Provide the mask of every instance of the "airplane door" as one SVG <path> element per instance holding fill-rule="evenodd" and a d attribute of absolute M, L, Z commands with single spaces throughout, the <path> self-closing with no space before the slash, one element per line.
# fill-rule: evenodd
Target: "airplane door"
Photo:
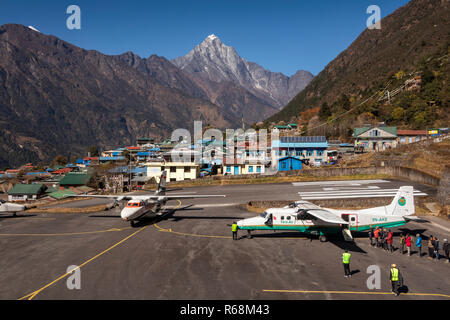
<path fill-rule="evenodd" d="M 347 221 L 349 223 L 349 227 L 352 228 L 357 231 L 358 229 L 358 215 L 356 214 L 342 214 L 341 216 L 343 220 Z"/>

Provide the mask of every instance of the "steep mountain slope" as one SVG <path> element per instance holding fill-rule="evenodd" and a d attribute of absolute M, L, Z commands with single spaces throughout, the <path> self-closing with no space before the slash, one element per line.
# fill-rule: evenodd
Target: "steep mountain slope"
<path fill-rule="evenodd" d="M 139 136 L 150 136 L 159 137 L 168 135 L 174 128 L 191 128 L 193 119 L 201 119 L 205 122 L 220 128 L 231 127 L 235 124 L 240 123 L 240 119 L 229 115 L 219 107 L 202 98 L 202 94 L 195 95 L 195 85 L 189 91 L 194 97 L 160 83 L 158 77 L 138 71 L 117 57 L 104 55 L 95 51 L 86 51 L 52 36 L 45 35 L 20 25 L 5 25 L 0 27 L 0 166 L 23 164 L 28 161 L 36 162 L 50 159 L 59 153 L 70 154 L 83 154 L 88 146 L 95 144 L 103 147 L 131 143 Z M 188 89 L 190 83 L 184 83 Z"/>
<path fill-rule="evenodd" d="M 244 88 L 273 107 L 279 108 L 285 105 L 292 97 L 303 89 L 312 79 L 313 75 L 306 71 L 299 70 L 295 75 L 290 78 L 278 72 L 271 72 L 254 63 L 241 58 L 233 47 L 227 46 L 215 35 L 210 35 L 190 52 L 186 55 L 172 60 L 172 62 L 184 71 L 199 78 L 219 83 L 226 81 L 232 82 Z"/>
<path fill-rule="evenodd" d="M 449 2 L 444 0 L 413 0 L 381 21 L 381 29 L 366 30 L 344 51 L 335 59 L 326 66 L 324 70 L 311 81 L 308 86 L 293 99 L 289 103 L 283 110 L 268 119 L 265 123 L 298 120 L 299 115 L 304 111 L 313 107 L 327 107 L 333 104 L 338 105 L 344 112 L 362 101 L 384 87 L 391 76 L 399 71 L 414 72 L 424 57 L 437 53 L 449 42 L 450 19 Z M 352 114 L 353 118 L 359 114 Z M 380 117 L 378 120 L 387 120 Z"/>
<path fill-rule="evenodd" d="M 148 59 L 144 59 L 130 52 L 128 52 L 117 57 L 142 73 L 155 79 L 160 83 L 170 88 L 177 89 L 191 96 L 201 98 L 207 100 L 223 109 L 223 112 L 234 118 L 239 119 L 239 123 L 232 123 L 236 126 L 240 126 L 242 117 L 244 117 L 245 123 L 249 124 L 261 121 L 274 114 L 278 110 L 239 85 L 235 84 L 230 81 L 216 82 L 193 75 L 183 71 L 179 68 L 163 57 L 152 55 Z"/>

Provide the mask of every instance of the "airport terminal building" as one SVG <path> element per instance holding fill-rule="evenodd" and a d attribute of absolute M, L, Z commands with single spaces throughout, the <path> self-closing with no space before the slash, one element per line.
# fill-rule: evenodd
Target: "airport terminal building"
<path fill-rule="evenodd" d="M 308 159 L 310 163 L 327 163 L 327 152 L 328 144 L 325 136 L 293 136 L 291 137 L 287 136 L 285 137 L 280 137 L 280 140 L 272 140 L 272 152 L 278 159 L 286 157 L 291 157 L 299 159 Z"/>

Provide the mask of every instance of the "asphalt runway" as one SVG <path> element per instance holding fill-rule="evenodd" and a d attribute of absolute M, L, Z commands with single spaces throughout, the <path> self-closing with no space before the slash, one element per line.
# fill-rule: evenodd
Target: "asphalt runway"
<path fill-rule="evenodd" d="M 433 299 L 450 299 L 450 264 L 418 257 L 414 246 L 412 256 L 401 255 L 398 250 L 391 254 L 381 249 L 371 247 L 364 234 L 356 234 L 355 246 L 337 239 L 322 244 L 316 239 L 311 240 L 296 232 L 254 232 L 254 239 L 247 239 L 241 230 L 238 241 L 232 241 L 230 224 L 234 221 L 256 215 L 238 206 L 251 200 L 298 200 L 300 191 L 318 191 L 329 188 L 330 184 L 318 185 L 296 186 L 291 183 L 256 185 L 233 185 L 189 188 L 173 193 L 186 194 L 225 194 L 227 198 L 196 199 L 169 203 L 178 210 L 168 210 L 165 218 L 160 221 L 147 220 L 134 229 L 119 218 L 120 208 L 102 212 L 83 214 L 24 214 L 17 217 L 0 216 L 0 299 L 253 299 Z M 442 239 L 450 235 L 450 223 L 434 217 L 428 218 L 426 223 L 413 222 L 394 231 L 422 232 L 427 236 L 432 234 Z M 397 297 L 391 295 L 388 275 L 390 263 L 397 263 L 404 277 L 408 292 Z M 381 274 L 381 289 L 369 289 L 366 283 L 369 276 L 366 269 L 372 265 L 380 266 Z M 67 281 L 72 276 L 66 272 L 71 265 L 79 266 L 81 289 L 68 289 Z M 352 254 L 351 264 L 352 278 L 344 278 L 341 256 L 344 249 L 349 249 Z M 368 184 L 391 189 L 406 184 L 400 180 Z M 94 205 L 103 200 L 92 199 L 70 204 L 82 206 Z M 415 189 L 431 195 L 435 190 L 426 186 L 414 184 Z M 397 236 L 394 244 L 399 245 Z"/>

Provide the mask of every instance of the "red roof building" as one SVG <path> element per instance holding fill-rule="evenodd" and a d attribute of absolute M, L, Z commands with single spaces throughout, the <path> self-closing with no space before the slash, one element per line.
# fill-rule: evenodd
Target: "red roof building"
<path fill-rule="evenodd" d="M 52 172 L 52 174 L 65 174 L 72 171 L 74 169 L 72 168 L 61 168 L 63 169 L 59 169 Z"/>

